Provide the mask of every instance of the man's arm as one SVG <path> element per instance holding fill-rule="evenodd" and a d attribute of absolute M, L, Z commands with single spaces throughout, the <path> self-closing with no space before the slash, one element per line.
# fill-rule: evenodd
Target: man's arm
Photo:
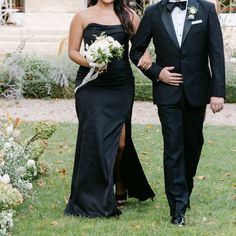
<path fill-rule="evenodd" d="M 135 36 L 133 37 L 132 42 L 132 46 L 130 54 L 131 59 L 133 63 L 137 66 L 141 57 L 142 57 L 151 40 L 152 36 L 152 28 L 150 16 L 149 8 L 147 8 L 141 21 L 138 29 Z M 156 63 L 152 63 L 151 67 L 149 69 L 145 70 L 139 67 L 144 74 L 145 75 L 150 79 L 153 81 L 161 81 L 164 83 L 175 86 L 179 86 L 183 81 L 182 74 L 177 73 L 173 73 L 171 72 L 174 68 L 174 67 L 170 65 L 170 66 L 162 68 Z"/>
<path fill-rule="evenodd" d="M 211 95 L 210 106 L 213 112 L 218 112 L 223 109 L 225 94 L 225 69 L 224 54 L 223 39 L 219 20 L 214 5 L 212 5 L 210 10 L 209 21 L 208 43 L 209 55 L 210 62 L 212 75 L 212 86 Z"/>
<path fill-rule="evenodd" d="M 146 50 L 151 40 L 152 36 L 151 22 L 150 17 L 149 8 L 147 8 L 142 19 L 141 20 L 139 27 L 135 35 L 132 39 L 132 47 L 130 53 L 130 57 L 133 63 L 137 66 L 140 58 L 142 57 Z M 156 81 L 159 77 L 160 71 L 163 69 L 156 64 L 157 63 L 152 63 L 152 66 L 147 70 L 142 70 L 143 73 L 150 79 L 154 81 Z"/>

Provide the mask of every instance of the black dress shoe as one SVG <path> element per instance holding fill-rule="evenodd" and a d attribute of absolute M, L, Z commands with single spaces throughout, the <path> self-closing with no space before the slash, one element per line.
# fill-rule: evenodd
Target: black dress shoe
<path fill-rule="evenodd" d="M 172 217 L 171 222 L 173 224 L 179 226 L 184 226 L 185 224 L 185 218 L 183 214 L 178 214 L 180 215 L 174 216 Z"/>

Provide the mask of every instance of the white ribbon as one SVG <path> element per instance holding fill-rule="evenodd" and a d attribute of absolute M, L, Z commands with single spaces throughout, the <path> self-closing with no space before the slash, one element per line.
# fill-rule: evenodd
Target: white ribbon
<path fill-rule="evenodd" d="M 90 71 L 89 72 L 83 80 L 81 84 L 75 88 L 74 93 L 76 93 L 79 88 L 89 82 L 96 79 L 97 78 L 99 73 L 97 71 L 94 75 L 93 73 L 95 72 L 95 67 L 91 67 Z"/>

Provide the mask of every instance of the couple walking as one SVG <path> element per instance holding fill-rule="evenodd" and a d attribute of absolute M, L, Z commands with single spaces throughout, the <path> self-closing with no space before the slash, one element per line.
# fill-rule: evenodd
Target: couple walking
<path fill-rule="evenodd" d="M 171 224 L 184 225 L 186 208 L 190 207 L 190 197 L 193 187 L 193 182 L 200 156 L 203 143 L 203 136 L 202 132 L 206 106 L 208 102 L 213 112 L 218 112 L 223 109 L 225 93 L 225 80 L 223 46 L 222 36 L 219 21 L 213 4 L 202 0 L 190 0 L 186 1 L 164 0 L 147 8 L 140 22 L 138 17 L 128 6 L 126 0 L 90 0 L 88 4 L 88 8 L 76 14 L 71 24 L 69 42 L 69 57 L 80 66 L 76 80 L 76 86 L 80 85 L 90 68 L 85 57 L 79 52 L 82 40 L 88 45 L 95 40 L 95 35 L 99 35 L 103 32 L 117 40 L 124 46 L 124 53 L 121 59 L 113 59 L 108 65 L 107 71 L 101 74 L 94 80 L 79 88 L 75 93 L 77 115 L 79 120 L 79 126 L 70 197 L 64 213 L 68 215 L 95 217 L 107 217 L 121 215 L 120 207 L 124 204 L 127 197 L 133 197 L 143 201 L 155 196 L 146 178 L 140 163 L 131 138 L 131 116 L 134 97 L 134 79 L 129 61 L 129 40 L 133 44 L 130 53 L 131 59 L 153 83 L 153 101 L 157 106 L 162 128 L 164 143 L 164 168 L 165 190 L 170 209 Z M 155 47 L 156 61 L 152 63 L 150 56 L 146 51 L 151 39 Z"/>

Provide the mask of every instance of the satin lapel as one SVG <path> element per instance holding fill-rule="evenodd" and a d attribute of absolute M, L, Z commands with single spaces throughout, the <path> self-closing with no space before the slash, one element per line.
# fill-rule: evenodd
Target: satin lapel
<path fill-rule="evenodd" d="M 176 35 L 172 19 L 171 14 L 167 8 L 166 5 L 167 0 L 162 0 L 164 1 L 160 4 L 161 18 L 166 29 L 170 37 L 178 49 L 179 48 L 180 48 Z"/>
<path fill-rule="evenodd" d="M 192 24 L 192 20 L 187 19 L 188 13 L 188 7 L 196 7 L 194 8 L 198 9 L 199 4 L 197 0 L 189 0 L 188 2 L 186 15 L 184 28 L 183 33 L 182 41 L 181 46 L 182 46 L 191 28 Z M 196 14 L 197 16 L 197 13 Z"/>

